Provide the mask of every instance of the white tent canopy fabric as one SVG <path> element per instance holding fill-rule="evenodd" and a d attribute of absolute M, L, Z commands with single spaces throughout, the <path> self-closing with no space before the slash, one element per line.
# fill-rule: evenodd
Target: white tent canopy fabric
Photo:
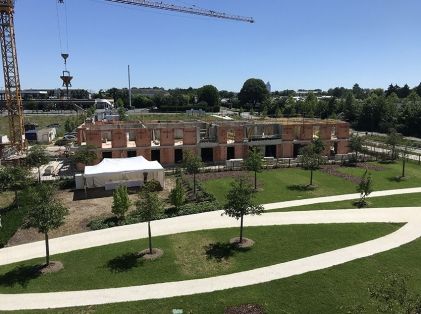
<path fill-rule="evenodd" d="M 104 159 L 98 164 L 94 166 L 86 166 L 84 175 L 86 188 L 103 187 L 111 189 L 117 187 L 118 185 L 135 186 L 139 186 L 143 185 L 146 176 L 148 181 L 153 180 L 157 180 L 164 188 L 164 169 L 160 163 L 156 161 L 148 161 L 142 155 L 137 157 L 127 158 Z"/>

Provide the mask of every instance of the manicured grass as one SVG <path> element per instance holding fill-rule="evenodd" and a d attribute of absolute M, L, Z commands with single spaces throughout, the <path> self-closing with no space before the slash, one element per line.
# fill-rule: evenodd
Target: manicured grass
<path fill-rule="evenodd" d="M 0 267 L 0 292 L 5 293 L 39 292 L 73 290 L 128 286 L 200 278 L 242 271 L 275 264 L 324 252 L 380 237 L 398 229 L 400 225 L 396 224 L 333 224 L 331 225 L 311 225 L 251 227 L 245 229 L 245 235 L 257 242 L 252 249 L 245 251 L 234 250 L 227 243 L 230 238 L 238 235 L 239 228 L 213 230 L 173 235 L 154 239 L 155 246 L 163 249 L 165 253 L 163 257 L 155 261 L 137 262 L 133 254 L 147 247 L 147 239 L 82 250 L 54 256 L 51 260 L 58 260 L 63 262 L 65 269 L 58 273 L 41 276 L 33 275 L 33 266 L 44 261 L 40 259 Z"/>
<path fill-rule="evenodd" d="M 375 306 L 369 298 L 368 289 L 369 285 L 380 281 L 385 274 L 396 273 L 409 276 L 409 289 L 418 294 L 421 290 L 421 267 L 419 267 L 419 258 L 421 250 L 421 238 L 411 243 L 402 247 L 370 257 L 354 261 L 324 270 L 309 273 L 263 284 L 211 293 L 159 300 L 112 304 L 107 305 L 45 311 L 27 311 L 23 313 L 121 313 L 146 313 L 150 314 L 171 313 L 172 309 L 183 309 L 185 313 L 201 313 L 218 314 L 223 313 L 227 306 L 251 303 L 261 304 L 265 309 L 267 313 L 321 313 L 331 314 L 346 313 L 378 313 Z M 357 306 L 364 306 L 363 312 L 349 312 Z"/>
<path fill-rule="evenodd" d="M 402 161 L 394 163 L 389 164 L 377 163 L 372 163 L 385 169 L 377 171 L 373 170 L 369 170 L 372 176 L 373 180 L 373 184 L 374 190 L 379 190 L 394 189 L 416 187 L 421 187 L 421 166 L 414 162 L 407 162 L 406 167 L 406 175 L 409 179 L 400 181 L 395 178 L 400 176 L 402 172 Z M 347 167 L 342 167 L 337 169 L 342 173 L 350 174 L 357 177 L 361 177 L 364 173 L 365 169 L 361 168 Z"/>
<path fill-rule="evenodd" d="M 413 193 L 415 194 L 396 195 L 392 196 L 378 197 L 368 197 L 367 201 L 369 203 L 367 207 L 372 208 L 404 207 L 421 207 L 421 193 Z M 357 208 L 354 205 L 354 200 L 350 200 L 348 201 L 344 201 L 328 203 L 309 205 L 287 208 L 271 210 L 273 212 L 297 211 L 316 210 L 327 210 L 342 209 Z"/>
<path fill-rule="evenodd" d="M 323 173 L 319 171 L 314 172 L 314 183 L 318 188 L 311 190 L 303 190 L 301 186 L 309 184 L 310 172 L 297 168 L 266 170 L 257 174 L 260 188 L 256 195 L 256 201 L 263 204 L 274 202 L 317 197 L 322 196 L 355 193 L 355 184 L 340 178 Z M 223 178 L 221 179 L 208 180 L 201 183 L 206 190 L 214 195 L 221 204 L 224 204 L 226 200 L 225 196 L 230 187 L 230 183 L 232 182 L 233 178 Z M 249 175 L 253 175 L 251 172 Z"/>
<path fill-rule="evenodd" d="M 313 190 L 305 190 L 300 187 L 309 183 L 309 172 L 298 168 L 289 168 L 287 169 L 266 170 L 258 174 L 258 180 L 260 188 L 256 195 L 256 201 L 263 204 L 275 202 L 309 198 L 324 196 L 346 194 L 356 192 L 356 185 L 347 180 L 318 171 L 314 172 L 314 182 L 318 187 Z M 374 190 L 384 190 L 417 187 L 421 187 L 421 166 L 413 162 L 408 162 L 406 168 L 406 174 L 409 179 L 400 181 L 395 178 L 401 174 L 402 163 L 398 162 L 394 164 L 389 164 L 371 163 L 374 165 L 382 167 L 385 169 L 380 171 L 370 170 L 373 178 L 373 182 Z M 223 204 L 226 200 L 225 196 L 233 179 L 228 177 L 219 179 L 207 180 L 201 183 L 206 190 L 217 198 L 217 200 Z M 355 167 L 339 167 L 338 171 L 358 177 L 362 177 L 366 169 Z M 252 172 L 247 175 L 253 176 Z"/>

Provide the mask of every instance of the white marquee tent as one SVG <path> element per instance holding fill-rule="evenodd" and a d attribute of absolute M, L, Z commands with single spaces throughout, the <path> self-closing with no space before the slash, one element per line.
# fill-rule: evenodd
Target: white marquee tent
<path fill-rule="evenodd" d="M 164 187 L 164 169 L 160 163 L 156 161 L 148 161 L 142 155 L 137 157 L 127 158 L 104 159 L 98 164 L 94 166 L 86 166 L 84 176 L 85 184 L 86 188 L 105 187 L 106 190 L 114 189 L 120 185 L 124 185 L 128 187 L 139 186 L 143 185 L 145 178 L 149 181 L 154 180 L 160 182 L 161 186 Z"/>

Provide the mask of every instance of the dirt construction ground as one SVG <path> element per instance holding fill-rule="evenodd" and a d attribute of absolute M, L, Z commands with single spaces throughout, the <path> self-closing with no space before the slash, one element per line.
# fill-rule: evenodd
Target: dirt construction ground
<path fill-rule="evenodd" d="M 84 232 L 90 231 L 88 224 L 91 221 L 98 218 L 104 218 L 112 216 L 111 210 L 113 197 L 112 196 L 112 191 L 104 191 L 104 189 L 96 189 L 88 192 L 88 198 L 87 200 L 84 191 L 79 191 L 67 190 L 59 192 L 59 197 L 67 208 L 69 208 L 69 215 L 66 217 L 65 224 L 56 230 L 50 232 L 50 238 L 52 238 Z M 36 241 L 43 240 L 45 237 L 34 229 L 22 229 L 21 227 L 9 241 L 7 246 L 12 246 Z M 165 189 L 159 195 L 162 200 L 166 201 L 171 190 L 175 185 L 175 179 L 168 176 L 165 180 Z M 133 202 L 137 200 L 137 191 L 130 191 L 130 198 Z M 131 210 L 134 210 L 133 205 Z"/>

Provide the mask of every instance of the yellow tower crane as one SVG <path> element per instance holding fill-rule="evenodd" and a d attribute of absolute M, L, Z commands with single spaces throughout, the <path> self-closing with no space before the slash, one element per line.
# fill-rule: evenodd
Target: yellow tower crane
<path fill-rule="evenodd" d="M 26 150 L 26 146 L 24 126 L 24 119 L 22 99 L 15 40 L 14 23 L 14 16 L 15 0 L 0 0 L 0 36 L 4 76 L 6 108 L 8 113 L 9 125 L 9 139 L 12 147 L 17 153 L 21 153 Z M 139 6 L 155 9 L 171 11 L 223 19 L 254 23 L 254 19 L 249 17 L 244 17 L 236 15 L 232 15 L 221 12 L 199 8 L 195 6 L 180 6 L 156 1 L 140 0 L 104 0 L 104 1 L 123 4 Z M 57 0 L 61 3 L 65 0 Z"/>

